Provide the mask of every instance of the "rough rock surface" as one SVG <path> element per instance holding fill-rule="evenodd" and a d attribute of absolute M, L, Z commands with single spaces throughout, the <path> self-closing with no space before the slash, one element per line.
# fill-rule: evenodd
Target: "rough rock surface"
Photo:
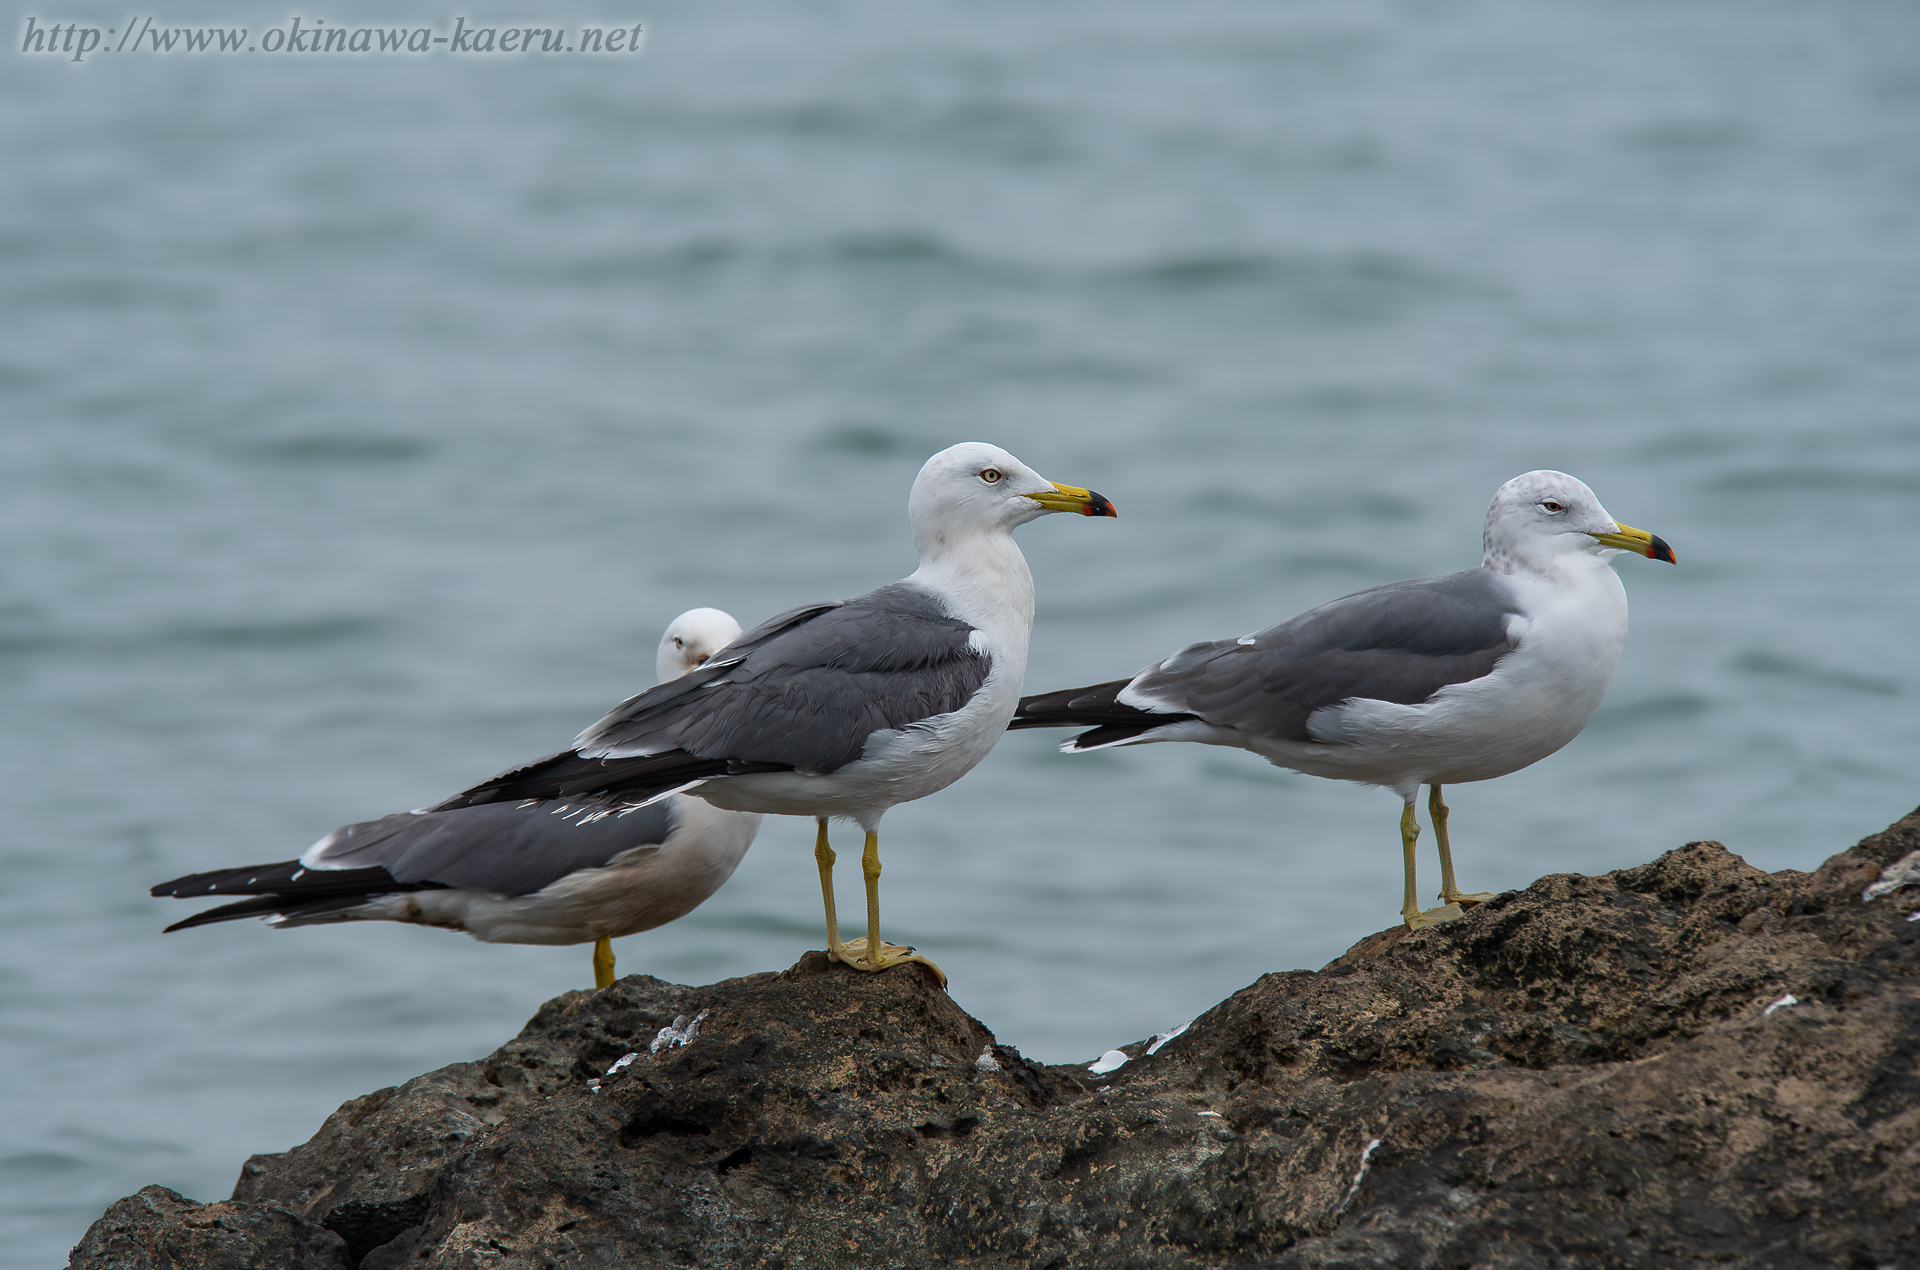
<path fill-rule="evenodd" d="M 269 1265 L 278 1270 L 336 1270 L 350 1264 L 342 1237 L 275 1204 L 225 1202 L 200 1205 L 164 1187 L 150 1186 L 113 1204 L 74 1250 L 70 1264 L 76 1270 L 119 1270 L 124 1267 L 154 1267 L 169 1270 L 252 1270 Z"/>
<path fill-rule="evenodd" d="M 1866 902 L 1861 890 L 1920 847 L 1920 811 L 1812 872 L 1761 873 L 1709 841 L 1608 876 L 1553 875 L 1439 928 L 1373 935 L 1323 971 L 1267 974 L 1158 1047 L 1106 1074 L 1028 1063 L 914 971 L 861 976 L 811 953 L 792 969 L 693 989 L 641 977 L 555 999 L 500 1051 L 346 1103 L 307 1145 L 249 1161 L 231 1201 L 201 1206 L 154 1187 L 113 1206 L 75 1251 L 74 1267 L 568 1267 L 1245 1267 L 1280 1268 L 1920 1267 L 1920 920 L 1920 882 Z"/>

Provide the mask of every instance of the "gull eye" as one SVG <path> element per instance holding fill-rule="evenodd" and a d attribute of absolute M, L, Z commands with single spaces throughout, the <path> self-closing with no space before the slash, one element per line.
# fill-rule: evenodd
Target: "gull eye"
<path fill-rule="evenodd" d="M 684 637 L 674 637 L 673 642 L 676 649 L 684 649 L 685 645 Z"/>
<path fill-rule="evenodd" d="M 1543 501 L 1539 504 L 1544 510 L 1550 514 L 1555 515 L 1561 514 L 1565 511 L 1565 507 L 1560 501 L 1549 499 Z"/>
<path fill-rule="evenodd" d="M 987 484 L 998 483 L 1003 477 L 1003 473 L 997 468 L 989 467 L 981 470 L 979 474 L 980 479 Z"/>

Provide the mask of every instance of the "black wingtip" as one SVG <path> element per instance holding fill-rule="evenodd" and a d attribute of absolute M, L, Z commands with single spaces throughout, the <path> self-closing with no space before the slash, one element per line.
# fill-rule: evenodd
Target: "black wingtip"
<path fill-rule="evenodd" d="M 576 751 L 569 749 L 501 773 L 423 810 L 429 814 L 503 802 L 547 801 L 559 796 L 559 790 L 550 782 L 537 779 L 569 764 L 577 766 L 591 762 L 581 759 Z"/>
<path fill-rule="evenodd" d="M 292 906 L 283 902 L 279 895 L 265 895 L 203 911 L 164 928 L 163 934 L 206 925 L 252 917 L 270 916 Z"/>

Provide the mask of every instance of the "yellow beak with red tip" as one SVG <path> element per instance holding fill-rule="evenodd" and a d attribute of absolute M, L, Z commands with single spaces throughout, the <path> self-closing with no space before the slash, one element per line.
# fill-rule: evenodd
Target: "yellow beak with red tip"
<path fill-rule="evenodd" d="M 1616 532 L 1590 535 L 1604 545 L 1636 553 L 1651 559 L 1677 564 L 1677 560 L 1671 547 L 1660 537 L 1620 523 Z"/>
<path fill-rule="evenodd" d="M 1049 510 L 1075 512 L 1087 516 L 1117 517 L 1117 513 L 1111 501 L 1095 492 L 1083 488 L 1053 483 L 1053 493 L 1038 493 L 1025 495 Z"/>

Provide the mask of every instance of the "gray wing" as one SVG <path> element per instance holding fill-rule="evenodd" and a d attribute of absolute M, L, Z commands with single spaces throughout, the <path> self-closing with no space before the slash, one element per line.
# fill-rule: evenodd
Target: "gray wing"
<path fill-rule="evenodd" d="M 675 825 L 670 799 L 620 816 L 611 816 L 585 823 L 554 814 L 555 808 L 504 803 L 442 812 L 404 813 L 342 827 L 328 836 L 315 858 L 322 869 L 382 867 L 399 883 L 428 882 L 513 896 L 530 895 L 575 872 L 604 866 L 624 852 L 664 842 Z"/>
<path fill-rule="evenodd" d="M 783 612 L 762 622 L 713 655 L 704 663 L 683 675 L 628 698 L 575 738 L 576 748 L 585 749 L 595 734 L 624 719 L 660 714 L 677 702 L 700 694 L 702 690 L 727 677 L 727 671 L 778 638 L 844 605 L 838 601 L 797 607 Z"/>
<path fill-rule="evenodd" d="M 1130 693 L 1211 723 L 1278 739 L 1312 741 L 1307 721 L 1316 710 L 1356 697 L 1410 705 L 1427 701 L 1442 687 L 1484 677 L 1514 646 L 1507 634 L 1507 620 L 1520 612 L 1516 597 L 1502 576 L 1481 567 L 1435 578 L 1410 580 L 1371 588 L 1318 607 L 1240 641 L 1213 641 L 1191 645 L 1133 678 Z"/>
<path fill-rule="evenodd" d="M 972 626 L 950 615 L 936 594 L 902 581 L 850 601 L 793 610 L 757 627 L 687 675 L 631 698 L 581 734 L 573 749 L 497 776 L 439 805 L 441 809 L 531 798 L 637 802 L 700 779 L 759 771 L 830 773 L 859 757 L 870 735 L 960 710 L 977 692 L 992 670 L 989 656 L 971 645 Z"/>
<path fill-rule="evenodd" d="M 838 606 L 816 609 L 747 647 L 748 636 L 712 659 L 719 673 L 690 691 L 657 704 L 643 693 L 590 728 L 577 743 L 578 752 L 595 757 L 641 756 L 675 748 L 699 758 L 782 764 L 807 772 L 830 772 L 857 758 L 872 732 L 900 727 L 962 708 L 983 683 L 991 669 L 989 659 L 970 645 L 972 626 L 948 615 L 938 597 L 919 587 L 899 582 Z"/>
<path fill-rule="evenodd" d="M 252 897 L 203 912 L 166 928 L 168 932 L 251 916 L 279 915 L 288 926 L 320 921 L 381 896 L 424 890 L 466 888 L 513 896 L 530 895 L 574 872 L 605 865 L 623 853 L 663 843 L 676 822 L 669 801 L 586 824 L 551 814 L 552 809 L 507 803 L 439 812 L 399 814 L 337 828 L 319 847 L 320 868 L 296 860 L 211 871 L 180 878 L 152 887 L 151 895 L 190 898 L 219 895 Z"/>

